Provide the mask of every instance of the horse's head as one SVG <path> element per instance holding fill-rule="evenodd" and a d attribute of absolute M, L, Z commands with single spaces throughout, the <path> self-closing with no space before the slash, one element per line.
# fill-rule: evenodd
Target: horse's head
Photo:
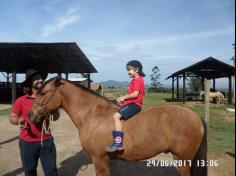
<path fill-rule="evenodd" d="M 56 113 L 59 107 L 60 109 L 61 104 L 61 100 L 58 89 L 60 89 L 58 87 L 63 84 L 60 77 L 56 77 L 46 82 L 38 93 L 38 95 L 33 105 L 28 114 L 29 114 L 30 120 L 32 122 L 40 122 L 42 121 L 51 114 L 54 114 L 55 116 L 55 111 Z"/>

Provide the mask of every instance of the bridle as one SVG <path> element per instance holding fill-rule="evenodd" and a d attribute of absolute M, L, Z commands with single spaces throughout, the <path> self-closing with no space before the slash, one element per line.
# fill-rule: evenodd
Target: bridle
<path fill-rule="evenodd" d="M 55 88 L 52 92 L 48 98 L 45 102 L 46 103 L 41 102 L 43 103 L 36 101 L 35 103 L 36 105 L 43 108 L 45 113 L 50 113 L 48 112 L 46 107 L 50 100 L 52 99 L 56 92 L 57 88 L 56 86 Z"/>
<path fill-rule="evenodd" d="M 43 147 L 43 136 L 44 132 L 46 134 L 50 134 L 51 132 L 51 123 L 53 120 L 53 114 L 52 116 L 51 112 L 48 111 L 46 107 L 50 100 L 52 99 L 56 92 L 57 88 L 56 86 L 55 88 L 51 93 L 47 100 L 46 100 L 44 104 L 43 102 L 41 103 L 37 101 L 34 103 L 38 106 L 43 108 L 43 112 L 45 116 L 46 114 L 46 118 L 45 118 L 42 123 L 41 138 L 41 144 Z M 50 120 L 49 121 L 48 127 L 47 128 L 46 121 L 46 120 Z"/>

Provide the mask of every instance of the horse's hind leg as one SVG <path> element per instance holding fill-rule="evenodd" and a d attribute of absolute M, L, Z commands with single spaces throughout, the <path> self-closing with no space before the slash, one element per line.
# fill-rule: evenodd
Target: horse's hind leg
<path fill-rule="evenodd" d="M 178 167 L 179 175 L 182 176 L 190 176 L 191 165 L 190 160 L 182 160 L 182 163 L 181 160 L 177 155 L 173 154 L 174 159 L 177 161 L 178 161 Z"/>
<path fill-rule="evenodd" d="M 190 176 L 190 167 L 188 166 L 179 166 L 178 169 L 179 167 L 179 172 L 180 176 Z"/>
<path fill-rule="evenodd" d="M 95 168 L 96 176 L 110 176 L 109 165 L 109 161 L 108 157 L 103 156 L 105 157 L 92 156 L 92 160 L 94 164 Z"/>

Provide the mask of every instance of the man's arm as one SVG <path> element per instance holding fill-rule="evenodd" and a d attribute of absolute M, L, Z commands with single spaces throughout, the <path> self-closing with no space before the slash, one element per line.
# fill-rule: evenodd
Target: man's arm
<path fill-rule="evenodd" d="M 10 120 L 11 124 L 15 125 L 19 125 L 20 129 L 24 129 L 28 128 L 28 124 L 27 123 L 24 119 L 19 117 L 18 115 L 13 112 L 12 111 L 9 117 L 9 122 Z"/>

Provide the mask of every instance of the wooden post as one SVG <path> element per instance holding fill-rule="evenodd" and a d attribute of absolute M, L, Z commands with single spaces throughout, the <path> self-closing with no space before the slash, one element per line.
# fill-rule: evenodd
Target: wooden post
<path fill-rule="evenodd" d="M 213 87 L 212 88 L 214 93 L 216 91 L 215 86 L 215 78 L 213 78 Z M 216 105 L 219 100 L 216 98 L 213 98 L 213 103 L 216 103 Z M 211 92 L 211 89 L 210 90 Z"/>
<path fill-rule="evenodd" d="M 201 81 L 201 90 L 204 91 L 204 86 L 205 88 L 204 82 L 204 78 L 202 76 Z M 202 98 L 202 103 L 204 100 L 205 95 L 203 93 Z"/>
<path fill-rule="evenodd" d="M 68 80 L 69 73 L 65 73 L 65 79 Z"/>
<path fill-rule="evenodd" d="M 174 100 L 174 77 L 172 77 L 172 100 Z"/>
<path fill-rule="evenodd" d="M 204 82 L 204 86 L 205 96 L 204 100 L 205 106 L 204 106 L 205 108 L 204 113 L 204 117 L 207 124 L 209 127 L 209 102 L 210 96 L 209 98 L 210 94 L 210 80 L 205 79 Z"/>
<path fill-rule="evenodd" d="M 217 91 L 215 89 L 215 78 L 213 78 L 213 91 Z"/>
<path fill-rule="evenodd" d="M 229 90 L 228 97 L 228 103 L 231 104 L 232 104 L 232 78 L 233 77 L 229 76 L 229 88 L 228 92 Z"/>
<path fill-rule="evenodd" d="M 88 84 L 88 88 L 91 89 L 91 82 L 90 77 L 90 73 L 87 73 Z"/>
<path fill-rule="evenodd" d="M 12 73 L 12 105 L 13 105 L 16 99 L 16 73 L 14 70 Z"/>
<path fill-rule="evenodd" d="M 184 71 L 183 76 L 183 102 L 184 104 L 186 100 L 185 99 L 185 95 L 186 81 L 186 75 Z"/>
<path fill-rule="evenodd" d="M 235 103 L 235 77 L 234 76 L 232 77 L 233 85 L 232 83 L 233 88 L 231 89 L 233 89 L 232 102 L 234 105 Z"/>
<path fill-rule="evenodd" d="M 7 93 L 10 94 L 10 80 L 9 82 L 10 78 L 10 74 L 8 72 L 7 74 L 7 78 L 6 76 L 7 82 L 6 81 L 7 85 Z"/>
<path fill-rule="evenodd" d="M 177 99 L 179 102 L 179 77 L 177 75 Z"/>
<path fill-rule="evenodd" d="M 104 95 L 104 86 L 105 85 L 101 84 L 101 95 L 105 96 Z"/>

